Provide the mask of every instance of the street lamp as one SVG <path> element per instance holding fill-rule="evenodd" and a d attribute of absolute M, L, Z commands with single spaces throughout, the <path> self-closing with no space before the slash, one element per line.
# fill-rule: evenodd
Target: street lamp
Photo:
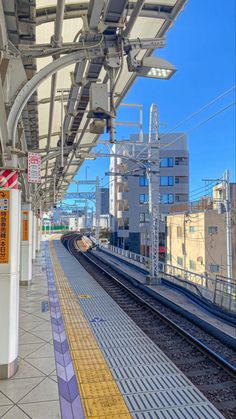
<path fill-rule="evenodd" d="M 167 80 L 171 78 L 176 71 L 176 69 L 172 64 L 165 60 L 161 58 L 150 56 L 152 57 L 144 57 L 142 61 L 141 62 L 141 67 L 139 71 L 138 69 L 138 75 L 145 77 L 158 79 L 162 79 Z"/>
<path fill-rule="evenodd" d="M 145 57 L 141 60 L 137 60 L 132 50 L 127 57 L 127 62 L 129 71 L 136 72 L 138 76 L 148 77 L 151 78 L 167 80 L 171 78 L 176 71 L 176 69 L 171 63 L 167 61 L 162 58 L 153 56 Z"/>

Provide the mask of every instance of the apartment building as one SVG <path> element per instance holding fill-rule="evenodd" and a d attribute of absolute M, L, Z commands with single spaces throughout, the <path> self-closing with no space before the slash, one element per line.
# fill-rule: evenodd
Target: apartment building
<path fill-rule="evenodd" d="M 100 209 L 100 214 L 103 215 L 109 214 L 109 188 L 102 187 L 101 189 L 100 187 L 100 197 L 101 195 L 100 204 L 101 202 Z"/>
<path fill-rule="evenodd" d="M 144 135 L 144 142 L 140 143 L 135 135 L 131 137 L 131 145 L 127 140 L 127 145 L 116 143 L 113 148 L 115 156 L 110 159 L 110 172 L 115 174 L 110 176 L 110 215 L 111 219 L 110 226 L 110 240 L 113 245 L 138 253 L 148 255 L 149 251 L 149 232 L 150 228 L 149 224 L 148 203 L 149 198 L 148 193 L 148 180 L 146 170 L 139 170 L 140 166 L 137 161 L 138 158 L 144 161 L 148 159 L 148 153 L 147 149 L 148 135 Z M 160 212 L 164 214 L 168 213 L 171 206 L 176 203 L 188 202 L 189 194 L 189 158 L 186 137 L 184 133 L 170 133 L 160 135 L 161 148 L 160 149 Z M 165 239 L 165 225 L 163 221 L 161 224 L 160 245 L 164 251 Z M 153 164 L 153 171 L 157 167 Z"/>
<path fill-rule="evenodd" d="M 218 209 L 207 209 L 207 210 L 179 213 L 167 215 L 166 219 L 167 229 L 167 263 L 188 270 L 192 271 L 198 274 L 206 274 L 212 276 L 216 274 L 227 276 L 226 229 L 226 213 L 219 213 Z M 235 251 L 233 257 L 233 276 L 236 277 L 235 266 Z"/>

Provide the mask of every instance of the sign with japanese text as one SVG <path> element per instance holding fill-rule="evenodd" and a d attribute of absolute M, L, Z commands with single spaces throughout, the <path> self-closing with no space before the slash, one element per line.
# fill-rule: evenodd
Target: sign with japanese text
<path fill-rule="evenodd" d="M 29 239 L 29 212 L 25 210 L 23 211 L 22 212 L 22 241 L 28 241 Z"/>
<path fill-rule="evenodd" d="M 9 217 L 10 197 L 10 191 L 8 191 L 0 190 L 0 264 L 7 264 L 9 261 Z"/>
<path fill-rule="evenodd" d="M 41 181 L 41 176 L 40 172 L 41 166 L 41 158 L 39 154 L 35 153 L 28 153 L 28 182 L 31 183 L 40 183 Z"/>

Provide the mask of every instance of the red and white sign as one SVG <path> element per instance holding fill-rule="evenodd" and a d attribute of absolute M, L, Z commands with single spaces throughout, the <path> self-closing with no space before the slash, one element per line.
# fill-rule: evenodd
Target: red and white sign
<path fill-rule="evenodd" d="M 16 171 L 7 169 L 8 170 L 0 170 L 0 188 L 7 188 L 14 189 L 18 189 L 18 174 Z"/>
<path fill-rule="evenodd" d="M 41 181 L 41 176 L 40 172 L 41 166 L 41 158 L 39 154 L 35 153 L 28 153 L 28 182 L 31 183 L 40 183 Z"/>

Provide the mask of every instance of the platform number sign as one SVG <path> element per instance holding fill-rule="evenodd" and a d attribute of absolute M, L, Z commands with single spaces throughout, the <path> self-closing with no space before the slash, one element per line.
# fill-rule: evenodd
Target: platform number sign
<path fill-rule="evenodd" d="M 0 190 L 0 264 L 7 264 L 9 261 L 9 216 L 10 196 L 10 191 L 6 191 Z"/>
<path fill-rule="evenodd" d="M 40 172 L 41 166 L 41 158 L 39 154 L 35 153 L 28 153 L 28 182 L 31 183 L 40 183 L 41 181 L 41 176 Z"/>

